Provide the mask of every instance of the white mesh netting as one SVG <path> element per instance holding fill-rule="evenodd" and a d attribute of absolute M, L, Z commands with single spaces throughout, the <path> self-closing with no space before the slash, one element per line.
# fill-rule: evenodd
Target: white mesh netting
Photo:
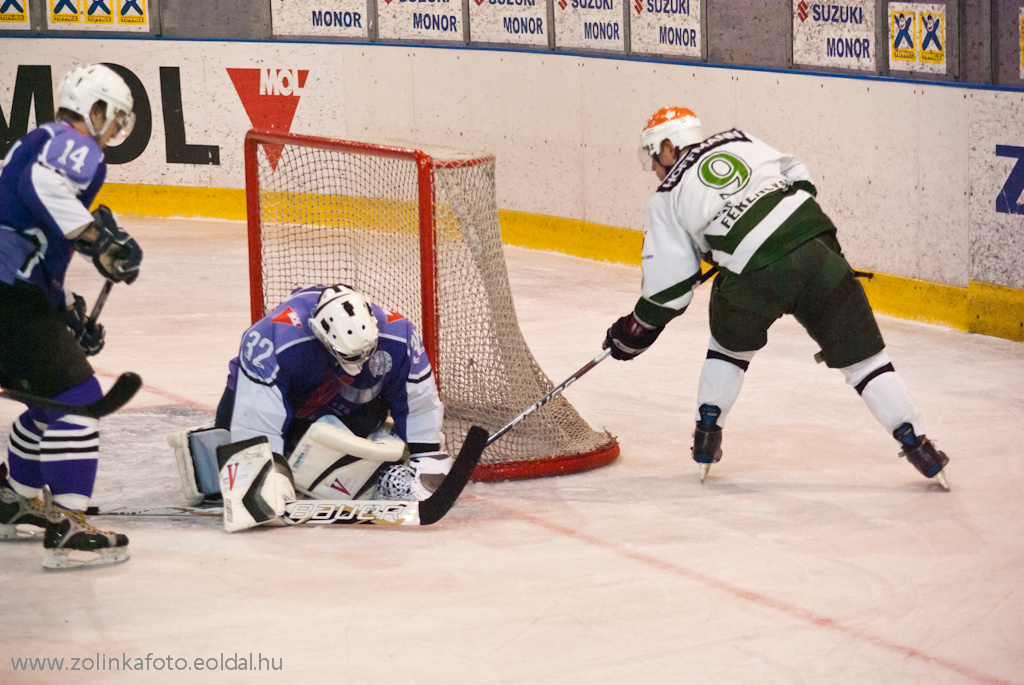
<path fill-rule="evenodd" d="M 261 247 L 253 277 L 262 280 L 263 312 L 269 311 L 299 285 L 345 283 L 363 292 L 379 305 L 406 315 L 424 335 L 445 407 L 445 434 L 449 451 L 455 455 L 470 425 L 480 425 L 493 434 L 554 387 L 535 360 L 520 331 L 510 291 L 502 247 L 495 190 L 495 159 L 489 154 L 419 146 L 419 163 L 408 147 L 396 158 L 392 148 L 355 149 L 347 142 L 302 138 L 279 145 L 252 141 L 257 174 L 250 173 L 246 191 L 259 200 L 258 222 L 250 215 L 250 231 L 257 230 Z M 558 396 L 486 449 L 475 479 L 498 480 L 571 472 L 605 464 L 619 454 L 615 438 L 592 429 L 564 397 Z M 430 254 L 430 241 L 422 245 L 418 164 L 425 166 L 433 208 L 423 218 L 434 222 L 436 259 Z M 434 264 L 435 303 L 423 316 L 421 270 Z"/>

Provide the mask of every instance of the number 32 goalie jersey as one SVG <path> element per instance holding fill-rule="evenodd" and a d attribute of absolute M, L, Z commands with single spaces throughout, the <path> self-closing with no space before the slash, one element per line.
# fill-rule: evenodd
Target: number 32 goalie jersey
<path fill-rule="evenodd" d="M 324 287 L 316 286 L 297 290 L 279 306 L 247 330 L 242 339 L 239 355 L 229 365 L 228 387 L 236 392 L 231 424 L 231 440 L 236 441 L 266 435 L 274 452 L 284 454 L 284 439 L 294 418 L 312 422 L 328 414 L 341 418 L 380 396 L 391 413 L 398 436 L 408 443 L 439 443 L 443 417 L 443 409 L 425 350 L 413 324 L 402 316 L 371 304 L 379 332 L 377 349 L 355 377 L 347 374 L 310 330 L 308 320 Z"/>
<path fill-rule="evenodd" d="M 753 137 L 735 129 L 714 135 L 694 147 L 672 168 L 647 205 L 642 260 L 643 279 L 642 294 L 635 311 L 638 318 L 652 325 L 662 325 L 685 309 L 700 278 L 702 258 L 721 268 L 738 274 L 751 272 L 784 256 L 804 242 L 833 227 L 814 200 L 815 190 L 805 165 L 795 157 L 780 152 Z"/>

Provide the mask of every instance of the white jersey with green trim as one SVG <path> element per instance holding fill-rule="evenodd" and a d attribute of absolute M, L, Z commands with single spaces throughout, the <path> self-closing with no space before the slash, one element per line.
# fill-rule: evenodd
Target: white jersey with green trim
<path fill-rule="evenodd" d="M 780 152 L 755 138 L 735 129 L 714 135 L 689 150 L 669 172 L 647 205 L 642 260 L 643 279 L 642 299 L 647 301 L 639 314 L 645 320 L 659 325 L 689 304 L 701 271 L 701 258 L 737 274 L 752 271 L 784 255 L 820 229 L 815 219 L 820 213 L 813 199 L 814 189 L 806 166 L 794 156 Z M 814 208 L 814 217 L 800 209 L 810 200 Z M 666 308 L 665 316 L 656 312 Z"/>

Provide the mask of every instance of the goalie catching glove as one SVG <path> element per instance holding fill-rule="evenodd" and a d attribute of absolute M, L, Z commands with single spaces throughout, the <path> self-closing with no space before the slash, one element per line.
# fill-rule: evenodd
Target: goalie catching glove
<path fill-rule="evenodd" d="M 665 326 L 653 328 L 636 319 L 634 315 L 631 313 L 617 320 L 608 330 L 602 348 L 606 349 L 610 348 L 612 357 L 618 360 L 631 360 L 648 349 L 655 341 Z"/>
<path fill-rule="evenodd" d="M 97 270 L 105 277 L 112 281 L 132 284 L 137 278 L 143 255 L 142 250 L 134 239 L 122 227 L 115 213 L 104 205 L 99 205 L 92 214 L 94 218 L 92 227 L 98 230 L 99 236 L 92 242 L 79 239 L 74 242 L 74 246 L 77 251 L 92 258 Z"/>

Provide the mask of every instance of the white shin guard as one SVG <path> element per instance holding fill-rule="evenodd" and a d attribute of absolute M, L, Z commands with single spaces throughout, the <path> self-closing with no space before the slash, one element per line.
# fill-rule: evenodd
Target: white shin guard
<path fill-rule="evenodd" d="M 905 423 L 910 423 L 917 435 L 925 435 L 925 428 L 923 418 L 911 399 L 908 388 L 902 378 L 894 369 L 886 353 L 883 351 L 861 362 L 841 369 L 848 383 L 856 389 L 875 418 L 890 434 Z"/>
<path fill-rule="evenodd" d="M 737 399 L 742 387 L 745 374 L 745 365 L 751 361 L 757 351 L 741 352 L 730 351 L 723 347 L 712 337 L 709 342 L 709 354 L 702 367 L 698 388 L 697 403 L 698 409 L 694 420 L 700 422 L 699 406 L 708 405 L 717 406 L 722 412 L 716 421 L 718 426 L 724 425 L 725 418 Z"/>

